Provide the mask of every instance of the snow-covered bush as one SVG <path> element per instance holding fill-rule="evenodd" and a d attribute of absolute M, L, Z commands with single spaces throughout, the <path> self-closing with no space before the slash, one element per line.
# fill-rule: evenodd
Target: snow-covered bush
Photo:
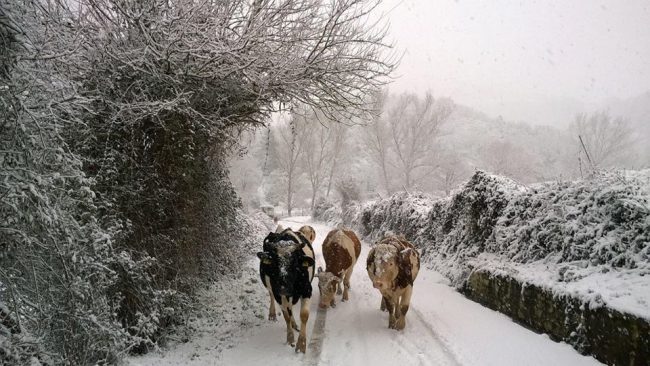
<path fill-rule="evenodd" d="M 130 252 L 118 249 L 115 243 L 127 229 L 126 224 L 101 215 L 111 204 L 96 195 L 96 181 L 84 174 L 83 159 L 68 148 L 65 129 L 81 131 L 86 127 L 81 121 L 69 117 L 76 96 L 73 83 L 44 56 L 57 54 L 56 43 L 46 42 L 64 24 L 40 22 L 40 5 L 25 1 L 24 7 L 0 8 L 0 31 L 5 47 L 1 47 L 0 88 L 0 246 L 0 304 L 3 325 L 7 319 L 15 320 L 14 326 L 0 330 L 0 364 L 52 363 L 85 364 L 97 362 L 115 362 L 121 353 L 143 341 L 139 333 L 130 333 L 123 327 L 117 314 L 124 293 L 119 285 L 119 269 L 125 260 L 138 265 L 125 271 L 128 278 L 146 275 L 141 269 L 148 263 L 147 258 L 134 259 Z M 59 41 L 71 41 L 65 31 L 57 34 Z"/>
<path fill-rule="evenodd" d="M 19 0 L 0 5 L 0 286 L 0 307 L 7 316 L 0 319 L 0 363 L 7 364 L 32 362 L 77 364 L 116 363 L 125 352 L 144 350 L 162 338 L 170 325 L 180 321 L 195 289 L 209 279 L 236 271 L 262 229 L 239 213 L 240 204 L 226 173 L 226 162 L 243 131 L 262 126 L 276 108 L 300 101 L 327 114 L 351 118 L 365 113 L 365 93 L 377 89 L 394 66 L 382 53 L 384 32 L 360 24 L 366 12 L 366 0 L 265 2 L 241 0 L 218 2 L 81 0 L 76 2 Z M 17 327 L 3 326 L 9 317 L 17 322 Z M 327 40 L 315 41 L 327 33 Z"/>
<path fill-rule="evenodd" d="M 328 223 L 333 226 L 341 224 L 358 227 L 358 226 L 362 219 L 363 209 L 365 206 L 371 204 L 371 202 L 362 203 L 355 201 L 349 202 L 346 206 L 340 201 L 329 201 L 325 199 L 320 199 L 315 206 L 312 216 L 315 220 Z"/>
<path fill-rule="evenodd" d="M 275 231 L 277 225 L 272 217 L 265 213 L 261 211 L 256 211 L 247 215 L 249 221 L 254 222 L 256 226 L 260 224 L 268 231 Z"/>
<path fill-rule="evenodd" d="M 342 218 L 341 202 L 330 201 L 324 198 L 321 198 L 317 200 L 312 213 L 312 217 L 317 220 L 335 225 L 341 222 Z"/>
<path fill-rule="evenodd" d="M 415 243 L 422 237 L 422 231 L 425 227 L 426 223 L 427 215 L 431 208 L 433 201 L 430 197 L 424 194 L 411 194 L 404 192 L 399 192 L 386 199 L 378 201 L 371 205 L 366 206 L 362 211 L 360 219 L 360 223 L 363 230 L 361 234 L 374 240 L 379 240 L 387 231 L 404 235 Z"/>
<path fill-rule="evenodd" d="M 467 183 L 449 199 L 435 201 L 428 214 L 427 221 L 420 240 L 427 244 L 422 245 L 423 258 L 431 261 L 435 268 L 452 279 L 456 283 L 465 279 L 468 273 L 467 260 L 485 251 L 486 242 L 491 238 L 496 223 L 514 194 L 524 188 L 507 178 L 491 175 L 478 170 Z"/>
<path fill-rule="evenodd" d="M 556 263 L 581 261 L 587 265 L 606 265 L 616 268 L 644 268 L 650 271 L 650 195 L 648 191 L 650 171 L 627 178 L 620 174 L 606 173 L 590 179 L 573 182 L 550 183 L 533 187 L 514 196 L 495 225 L 494 236 L 488 243 L 486 251 L 498 253 L 516 262 L 529 262 L 553 256 Z"/>
<path fill-rule="evenodd" d="M 468 183 L 448 199 L 434 200 L 426 196 L 401 193 L 365 206 L 362 211 L 360 219 L 343 221 L 358 228 L 364 237 L 373 240 L 390 231 L 405 235 L 422 251 L 423 259 L 451 279 L 454 284 L 461 285 L 472 269 L 474 259 L 487 252 L 509 262 L 526 263 L 544 260 L 548 263 L 564 263 L 583 268 L 603 265 L 609 268 L 637 269 L 644 274 L 650 273 L 650 171 L 626 174 L 605 173 L 579 181 L 546 183 L 530 187 L 521 186 L 511 180 L 479 171 L 475 173 Z"/>

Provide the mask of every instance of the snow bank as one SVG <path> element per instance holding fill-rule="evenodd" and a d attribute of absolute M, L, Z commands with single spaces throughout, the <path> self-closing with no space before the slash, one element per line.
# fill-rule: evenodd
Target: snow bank
<path fill-rule="evenodd" d="M 240 339 L 250 335 L 258 326 L 267 323 L 266 319 L 268 308 L 268 294 L 264 288 L 259 282 L 258 263 L 257 259 L 251 259 L 242 265 L 242 273 L 234 273 L 229 277 L 220 279 L 197 293 L 193 310 L 187 316 L 186 321 L 175 329 L 173 334 L 168 337 L 169 341 L 164 349 L 158 349 L 145 355 L 130 358 L 124 363 L 128 366 L 156 366 L 196 364 L 205 364 L 216 365 L 223 364 L 220 360 L 221 354 L 224 350 L 234 347 Z"/>

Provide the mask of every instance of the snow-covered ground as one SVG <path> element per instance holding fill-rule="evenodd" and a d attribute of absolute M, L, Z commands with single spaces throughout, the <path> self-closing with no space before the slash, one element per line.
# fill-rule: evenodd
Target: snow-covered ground
<path fill-rule="evenodd" d="M 554 342 L 544 335 L 537 334 L 518 325 L 505 316 L 466 299 L 447 284 L 447 280 L 436 272 L 422 268 L 415 284 L 405 331 L 388 330 L 387 314 L 379 310 L 380 296 L 368 279 L 364 263 L 369 248 L 365 243 L 353 276 L 350 302 L 341 303 L 337 297 L 337 308 L 326 310 L 317 309 L 317 279 L 313 281 L 314 291 L 308 328 L 308 346 L 306 355 L 294 353 L 293 349 L 285 344 L 285 325 L 280 315 L 277 322 L 267 321 L 268 295 L 258 279 L 256 259 L 252 259 L 241 277 L 214 286 L 203 295 L 205 309 L 191 323 L 185 342 L 179 341 L 168 348 L 139 357 L 130 358 L 126 363 L 132 366 L 197 365 L 280 365 L 284 366 L 299 365 L 466 365 L 596 365 L 601 363 L 590 357 L 582 356 L 567 344 Z M 315 245 L 317 265 L 324 265 L 320 249 L 322 241 L 331 227 L 321 224 L 309 223 L 318 231 Z M 307 216 L 284 220 L 281 224 L 296 229 L 308 221 Z"/>

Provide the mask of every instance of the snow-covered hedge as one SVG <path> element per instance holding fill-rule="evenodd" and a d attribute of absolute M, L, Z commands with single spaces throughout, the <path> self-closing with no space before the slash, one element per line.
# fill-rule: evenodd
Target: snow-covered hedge
<path fill-rule="evenodd" d="M 648 191 L 650 175 L 638 174 L 630 178 L 615 174 L 606 174 L 595 179 L 572 182 L 553 183 L 528 189 L 512 198 L 495 226 L 494 237 L 488 243 L 487 251 L 501 254 L 517 262 L 529 262 L 553 256 L 557 262 L 584 261 L 586 265 L 609 265 L 613 267 L 630 269 L 639 268 L 650 270 L 650 196 Z"/>
<path fill-rule="evenodd" d="M 349 214 L 341 221 L 354 227 L 368 240 L 375 240 L 389 231 L 405 235 L 421 250 L 423 261 L 445 275 L 457 286 L 462 287 L 472 271 L 478 268 L 496 273 L 505 271 L 512 276 L 559 291 L 570 290 L 590 301 L 606 291 L 612 296 L 603 301 L 621 302 L 619 309 L 641 313 L 643 305 L 647 300 L 634 292 L 643 292 L 640 278 L 650 275 L 650 171 L 619 173 L 605 173 L 576 182 L 553 182 L 524 187 L 511 180 L 479 171 L 460 189 L 448 199 L 435 200 L 427 196 L 402 193 L 362 206 L 355 206 L 356 214 Z M 597 277 L 607 283 L 607 290 L 585 280 Z M 331 222 L 334 208 L 324 213 Z M 621 281 L 625 282 L 625 294 L 621 295 Z M 628 295 L 634 299 L 619 300 Z"/>
<path fill-rule="evenodd" d="M 348 202 L 346 205 L 339 201 L 331 201 L 320 199 L 316 204 L 312 213 L 312 216 L 319 221 L 326 222 L 334 226 L 342 223 L 355 225 L 360 222 L 363 208 L 372 204 L 374 202 L 368 202 L 362 205 L 361 203 L 354 201 Z"/>
<path fill-rule="evenodd" d="M 333 201 L 330 201 L 322 198 L 317 200 L 315 204 L 313 209 L 312 216 L 320 221 L 329 223 L 335 226 L 336 224 L 340 223 L 342 219 L 342 215 L 341 204 Z"/>
<path fill-rule="evenodd" d="M 362 236 L 375 240 L 379 240 L 386 232 L 392 232 L 404 235 L 415 243 L 419 244 L 420 247 L 424 247 L 423 238 L 421 234 L 426 227 L 427 223 L 427 217 L 435 202 L 428 196 L 424 194 L 411 194 L 404 192 L 400 192 L 395 194 L 389 198 L 365 206 L 362 210 L 360 216 L 360 224 L 363 229 Z"/>

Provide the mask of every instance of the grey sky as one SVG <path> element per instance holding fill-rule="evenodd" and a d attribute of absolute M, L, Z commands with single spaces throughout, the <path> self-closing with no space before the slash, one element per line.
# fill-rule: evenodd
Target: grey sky
<path fill-rule="evenodd" d="M 507 119 L 561 125 L 576 112 L 601 107 L 604 101 L 613 98 L 628 98 L 650 90 L 650 0 L 628 0 L 594 1 L 587 0 L 523 1 L 492 0 L 488 1 L 448 0 L 386 0 L 382 7 L 391 24 L 391 36 L 399 51 L 406 52 L 397 73 L 398 79 L 390 88 L 395 91 L 414 90 L 419 92 L 430 90 L 437 96 L 446 96 L 494 116 L 501 115 Z"/>

